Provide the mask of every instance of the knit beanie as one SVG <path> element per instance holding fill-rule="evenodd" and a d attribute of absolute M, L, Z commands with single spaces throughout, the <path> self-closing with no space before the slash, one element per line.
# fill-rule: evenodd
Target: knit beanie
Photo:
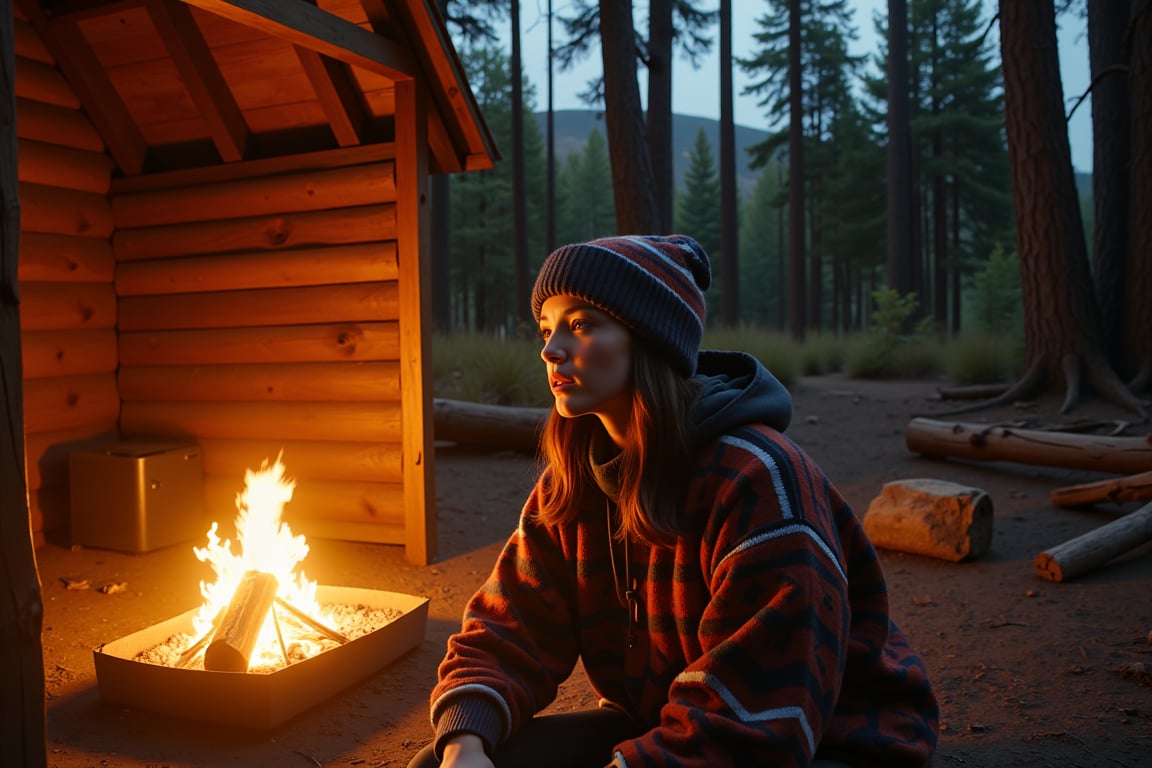
<path fill-rule="evenodd" d="M 701 245 L 689 236 L 616 236 L 562 246 L 549 255 L 540 269 L 532 295 L 532 312 L 538 323 L 544 300 L 555 295 L 572 295 L 602 309 L 669 358 L 678 372 L 690 377 L 695 370 L 705 318 L 705 291 L 711 283 L 710 259 Z"/>

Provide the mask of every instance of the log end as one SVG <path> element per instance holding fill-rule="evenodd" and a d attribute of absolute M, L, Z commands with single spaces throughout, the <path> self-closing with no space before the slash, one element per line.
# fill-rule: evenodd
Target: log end
<path fill-rule="evenodd" d="M 1062 569 L 1058 560 L 1052 556 L 1049 552 L 1045 551 L 1037 555 L 1034 560 L 1034 567 L 1037 575 L 1043 579 L 1052 582 L 1059 582 L 1063 581 L 1063 576 Z"/>

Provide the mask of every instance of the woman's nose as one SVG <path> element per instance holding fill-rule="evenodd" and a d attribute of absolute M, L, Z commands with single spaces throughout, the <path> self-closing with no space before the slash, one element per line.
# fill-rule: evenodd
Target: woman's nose
<path fill-rule="evenodd" d="M 553 334 L 544 345 L 541 351 L 541 358 L 547 362 L 557 362 L 563 359 L 565 355 L 562 346 L 557 343 L 556 334 Z"/>

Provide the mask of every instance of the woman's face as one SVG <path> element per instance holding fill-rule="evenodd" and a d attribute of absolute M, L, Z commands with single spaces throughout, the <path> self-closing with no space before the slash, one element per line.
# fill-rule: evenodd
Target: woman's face
<path fill-rule="evenodd" d="M 564 295 L 556 295 L 546 299 L 542 306 L 539 327 L 544 344 L 541 355 L 546 364 L 548 379 L 558 413 L 567 418 L 596 413 L 615 442 L 622 446 L 630 418 L 632 397 L 632 337 L 628 329 L 606 313 L 575 297 Z"/>

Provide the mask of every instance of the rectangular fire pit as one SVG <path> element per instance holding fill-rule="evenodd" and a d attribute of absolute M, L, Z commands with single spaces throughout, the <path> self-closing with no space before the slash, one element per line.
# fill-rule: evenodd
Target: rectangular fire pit
<path fill-rule="evenodd" d="M 240 673 L 178 668 L 136 661 L 137 654 L 159 645 L 175 634 L 191 631 L 195 609 L 96 648 L 93 652 L 99 691 L 105 700 L 165 714 L 267 731 L 376 672 L 420 644 L 425 636 L 429 599 L 406 594 L 358 588 L 319 585 L 316 596 L 320 604 L 355 604 L 401 611 L 401 615 L 387 625 L 320 654 L 269 673 Z"/>

